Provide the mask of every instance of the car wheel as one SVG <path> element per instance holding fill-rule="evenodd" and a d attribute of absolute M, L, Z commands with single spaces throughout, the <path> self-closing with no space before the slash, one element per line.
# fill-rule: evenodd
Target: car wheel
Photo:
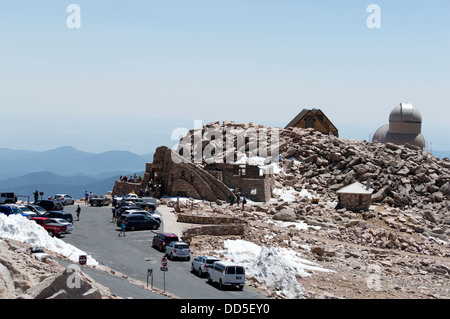
<path fill-rule="evenodd" d="M 207 281 L 210 285 L 212 282 L 212 280 L 210 274 L 208 274 L 207 277 Z"/>
<path fill-rule="evenodd" d="M 51 237 L 54 237 L 55 235 L 53 231 L 51 230 L 49 230 L 48 233 Z"/>
<path fill-rule="evenodd" d="M 223 289 L 223 286 L 221 278 L 219 281 L 219 289 Z"/>
<path fill-rule="evenodd" d="M 239 290 L 241 290 L 242 291 L 244 287 L 243 285 L 239 285 Z"/>
<path fill-rule="evenodd" d="M 195 269 L 193 263 L 191 266 L 191 273 L 195 273 Z"/>
<path fill-rule="evenodd" d="M 157 229 L 157 225 L 155 224 L 153 224 L 151 228 L 152 230 L 156 230 Z"/>
<path fill-rule="evenodd" d="M 203 277 L 204 275 L 202 270 L 200 266 L 198 270 L 198 275 L 199 277 Z"/>
<path fill-rule="evenodd" d="M 131 226 L 130 230 L 133 231 L 137 230 L 136 229 L 135 226 Z"/>
<path fill-rule="evenodd" d="M 170 256 L 170 260 L 174 260 L 173 254 L 171 252 Z"/>

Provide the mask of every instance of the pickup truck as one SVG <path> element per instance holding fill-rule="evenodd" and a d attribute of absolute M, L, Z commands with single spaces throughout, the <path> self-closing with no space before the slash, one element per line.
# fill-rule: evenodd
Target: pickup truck
<path fill-rule="evenodd" d="M 34 220 L 37 224 L 41 225 L 48 233 L 51 237 L 57 236 L 59 235 L 67 232 L 67 226 L 54 223 L 50 218 L 42 217 L 32 217 L 34 218 L 30 218 L 30 220 Z"/>

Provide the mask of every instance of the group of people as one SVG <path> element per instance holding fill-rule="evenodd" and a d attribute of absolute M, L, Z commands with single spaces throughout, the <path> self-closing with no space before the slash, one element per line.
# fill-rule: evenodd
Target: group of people
<path fill-rule="evenodd" d="M 94 195 L 92 192 L 85 191 L 85 204 L 88 204 L 90 200 Z"/>
<path fill-rule="evenodd" d="M 129 178 L 126 174 L 122 176 L 120 176 L 119 180 L 123 182 L 136 182 L 134 183 L 140 182 L 142 181 L 142 177 L 141 175 L 137 176 L 136 172 L 134 175 L 130 174 L 129 173 Z"/>

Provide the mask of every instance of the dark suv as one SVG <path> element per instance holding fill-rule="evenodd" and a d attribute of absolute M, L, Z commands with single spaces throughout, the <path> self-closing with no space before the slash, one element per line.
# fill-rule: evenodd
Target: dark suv
<path fill-rule="evenodd" d="M 71 213 L 68 213 L 60 211 L 49 211 L 40 216 L 42 217 L 51 218 L 59 218 L 64 219 L 71 223 L 73 223 L 73 217 Z"/>
<path fill-rule="evenodd" d="M 135 230 L 151 229 L 152 230 L 158 229 L 160 227 L 160 223 L 156 220 L 150 217 L 149 216 L 136 214 L 137 215 L 130 215 L 124 218 L 123 221 L 125 225 L 125 229 L 134 231 Z"/>
<path fill-rule="evenodd" d="M 152 246 L 157 248 L 161 251 L 165 251 L 167 245 L 174 241 L 179 241 L 179 239 L 177 235 L 172 233 L 159 233 L 158 235 L 153 237 L 152 244 Z"/>
<path fill-rule="evenodd" d="M 41 206 L 43 208 L 48 211 L 62 211 L 63 209 L 63 204 L 55 200 L 40 200 L 36 202 L 33 204 Z"/>

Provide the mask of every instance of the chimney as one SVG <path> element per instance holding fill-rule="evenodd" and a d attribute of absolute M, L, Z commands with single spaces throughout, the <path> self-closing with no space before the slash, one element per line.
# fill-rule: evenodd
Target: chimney
<path fill-rule="evenodd" d="M 369 190 L 370 188 L 371 182 L 371 178 L 368 178 L 366 188 L 366 190 Z"/>

